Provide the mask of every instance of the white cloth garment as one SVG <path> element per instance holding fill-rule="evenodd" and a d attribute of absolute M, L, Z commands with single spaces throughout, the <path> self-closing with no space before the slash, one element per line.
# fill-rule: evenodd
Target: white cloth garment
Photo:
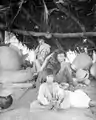
<path fill-rule="evenodd" d="M 74 92 L 69 91 L 70 96 L 69 94 L 70 98 L 70 103 L 71 107 L 84 108 L 88 108 L 89 107 L 89 103 L 91 99 L 90 98 L 85 92 L 82 91 L 84 90 L 77 89 L 79 90 L 75 90 Z"/>
<path fill-rule="evenodd" d="M 43 51 L 48 51 L 46 52 L 50 53 L 50 48 L 51 46 L 45 43 L 41 44 L 43 45 L 39 45 L 36 49 L 36 52 L 40 54 L 42 50 Z"/>
<path fill-rule="evenodd" d="M 65 93 L 63 89 L 59 87 L 59 84 L 55 82 L 53 83 L 52 83 L 51 87 L 46 83 L 41 84 L 40 88 L 39 89 L 37 100 L 36 100 L 30 104 L 30 112 L 38 111 L 47 110 L 48 109 L 48 105 L 53 101 L 62 100 L 64 96 L 64 92 Z"/>
<path fill-rule="evenodd" d="M 63 101 L 60 106 L 62 109 L 66 109 L 71 107 L 80 108 L 88 108 L 89 107 L 89 103 L 91 99 L 90 98 L 85 92 L 82 91 L 84 90 L 79 89 L 77 90 L 74 91 L 74 92 L 66 90 L 65 93 L 65 97 Z"/>
<path fill-rule="evenodd" d="M 74 92 L 66 90 L 64 90 L 61 88 L 60 88 L 58 83 L 53 83 L 53 84 L 50 88 L 49 85 L 46 83 L 42 83 L 44 84 L 41 84 L 38 95 L 37 100 L 38 101 L 36 101 L 32 103 L 31 102 L 30 109 L 35 108 L 36 105 L 36 109 L 40 109 L 40 103 L 42 104 L 41 107 L 41 109 L 43 105 L 45 107 L 50 104 L 53 99 L 57 100 L 61 100 L 60 107 L 62 109 L 67 109 L 71 107 L 82 108 L 87 108 L 89 107 L 89 103 L 91 99 L 90 98 L 87 94 L 80 89 L 74 91 Z"/>
<path fill-rule="evenodd" d="M 38 60 L 42 61 L 43 62 L 46 57 L 50 52 L 50 50 L 51 46 L 45 43 L 43 43 L 43 44 L 38 46 L 35 51 L 37 55 Z"/>
<path fill-rule="evenodd" d="M 37 99 L 39 99 L 37 100 L 41 102 L 40 103 L 44 105 L 48 105 L 53 99 L 55 100 L 59 99 L 57 100 L 62 99 L 63 99 L 64 95 L 62 94 L 64 94 L 64 90 L 60 88 L 58 83 L 55 82 L 55 84 L 54 82 L 50 88 L 47 83 L 45 83 L 41 84 L 38 95 Z"/>

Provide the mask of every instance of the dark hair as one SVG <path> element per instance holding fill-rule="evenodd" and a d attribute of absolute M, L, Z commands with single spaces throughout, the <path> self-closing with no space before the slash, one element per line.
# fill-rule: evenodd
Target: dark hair
<path fill-rule="evenodd" d="M 44 38 L 40 37 L 37 39 L 38 42 L 42 40 L 45 41 Z"/>
<path fill-rule="evenodd" d="M 45 70 L 45 74 L 46 76 L 51 75 L 53 75 L 53 70 L 50 68 L 46 68 Z"/>
<path fill-rule="evenodd" d="M 53 75 L 54 74 L 52 69 L 51 68 L 47 68 L 45 69 L 41 72 L 39 74 L 38 80 L 42 83 L 46 82 L 46 76 L 51 75 Z"/>
<path fill-rule="evenodd" d="M 13 99 L 11 95 L 10 95 L 6 97 L 4 97 L 0 96 L 0 107 L 1 109 L 5 109 L 9 108 L 12 104 L 13 103 Z"/>
<path fill-rule="evenodd" d="M 52 69 L 48 68 L 46 70 L 45 68 L 45 81 L 44 81 L 45 83 L 47 79 L 46 78 L 48 75 L 53 75 L 54 77 L 54 82 L 55 80 L 55 74 L 54 74 Z"/>
<path fill-rule="evenodd" d="M 56 75 L 60 69 L 60 64 L 57 58 L 57 55 L 63 53 L 65 56 L 65 52 L 62 50 L 56 49 L 54 52 L 53 56 L 49 59 L 48 64 L 47 63 L 46 68 L 51 68 Z"/>
<path fill-rule="evenodd" d="M 58 49 L 54 51 L 54 57 L 58 62 L 57 58 L 58 54 L 64 54 L 65 57 L 66 55 L 64 50 L 60 50 Z"/>

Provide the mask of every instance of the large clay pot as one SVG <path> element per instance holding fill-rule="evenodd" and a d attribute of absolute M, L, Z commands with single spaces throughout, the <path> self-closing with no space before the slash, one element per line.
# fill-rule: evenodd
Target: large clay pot
<path fill-rule="evenodd" d="M 5 96 L 12 95 L 13 99 L 17 99 L 16 100 L 20 98 L 24 93 L 29 86 L 26 87 L 25 90 L 20 89 L 24 86 L 23 83 L 24 82 L 26 82 L 28 80 L 32 80 L 33 74 L 31 74 L 35 71 L 32 72 L 32 69 L 30 68 L 24 69 L 26 70 L 21 70 L 21 66 L 23 63 L 25 59 L 25 56 L 23 56 L 19 49 L 17 47 L 13 46 L 7 47 L 9 46 L 4 46 L 0 47 L 0 83 L 2 83 L 2 86 L 0 88 L 0 96 Z M 15 84 L 15 87 L 13 83 L 17 83 L 19 84 Z M 21 87 L 19 83 L 21 83 L 22 81 Z M 16 87 L 17 85 L 17 89 Z"/>
<path fill-rule="evenodd" d="M 88 79 L 89 77 L 89 72 L 82 69 L 78 69 L 80 70 L 77 70 L 76 75 L 77 80 L 76 78 L 77 82 L 83 83 L 87 85 L 91 84 L 90 83 L 90 80 Z"/>
<path fill-rule="evenodd" d="M 80 70 L 77 70 L 76 74 L 76 78 L 79 79 L 84 79 L 84 78 L 88 79 L 89 77 L 89 72 L 82 69 L 78 69 Z"/>
<path fill-rule="evenodd" d="M 22 57 L 19 52 L 12 48 L 12 47 L 11 47 L 4 46 L 0 47 L 0 69 L 7 70 L 17 70 L 21 69 L 21 66 L 23 62 L 22 59 L 23 61 Z"/>
<path fill-rule="evenodd" d="M 92 60 L 90 56 L 89 56 L 85 53 L 80 53 L 74 60 L 72 63 L 72 68 L 76 70 L 81 69 L 89 69 L 92 64 Z"/>
<path fill-rule="evenodd" d="M 95 62 L 90 69 L 90 74 L 94 77 L 96 78 L 96 62 Z"/>

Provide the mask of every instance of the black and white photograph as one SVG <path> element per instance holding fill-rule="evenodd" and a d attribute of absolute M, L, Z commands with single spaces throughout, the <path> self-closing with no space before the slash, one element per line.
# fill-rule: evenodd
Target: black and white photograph
<path fill-rule="evenodd" d="M 0 120 L 96 120 L 96 0 L 0 0 Z"/>

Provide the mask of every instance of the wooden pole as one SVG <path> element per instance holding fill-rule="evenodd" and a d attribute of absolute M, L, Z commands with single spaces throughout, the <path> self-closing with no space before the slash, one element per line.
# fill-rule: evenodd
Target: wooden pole
<path fill-rule="evenodd" d="M 79 32 L 75 33 L 49 33 L 49 35 L 52 34 L 50 35 L 56 37 L 61 38 L 73 38 L 86 37 L 93 37 L 94 36 L 95 37 L 96 36 L 96 32 Z M 48 34 L 43 32 L 38 32 L 28 31 L 15 29 L 11 29 L 11 32 L 24 35 L 27 36 L 32 36 L 30 35 L 35 36 L 39 36 L 37 37 L 42 36 L 46 36 L 44 37 L 48 36 Z M 0 29 L 8 31 L 8 29 L 6 28 L 7 27 L 2 24 L 0 24 Z"/>
<path fill-rule="evenodd" d="M 60 38 L 75 38 L 87 36 L 85 37 L 91 37 L 96 36 L 96 32 L 79 32 L 77 33 L 50 33 L 52 36 Z M 22 34 L 28 36 L 32 36 L 30 35 L 35 36 L 45 36 L 45 38 L 47 34 L 48 35 L 47 33 L 41 32 L 39 32 L 27 31 L 14 29 L 11 31 L 18 34 Z"/>

